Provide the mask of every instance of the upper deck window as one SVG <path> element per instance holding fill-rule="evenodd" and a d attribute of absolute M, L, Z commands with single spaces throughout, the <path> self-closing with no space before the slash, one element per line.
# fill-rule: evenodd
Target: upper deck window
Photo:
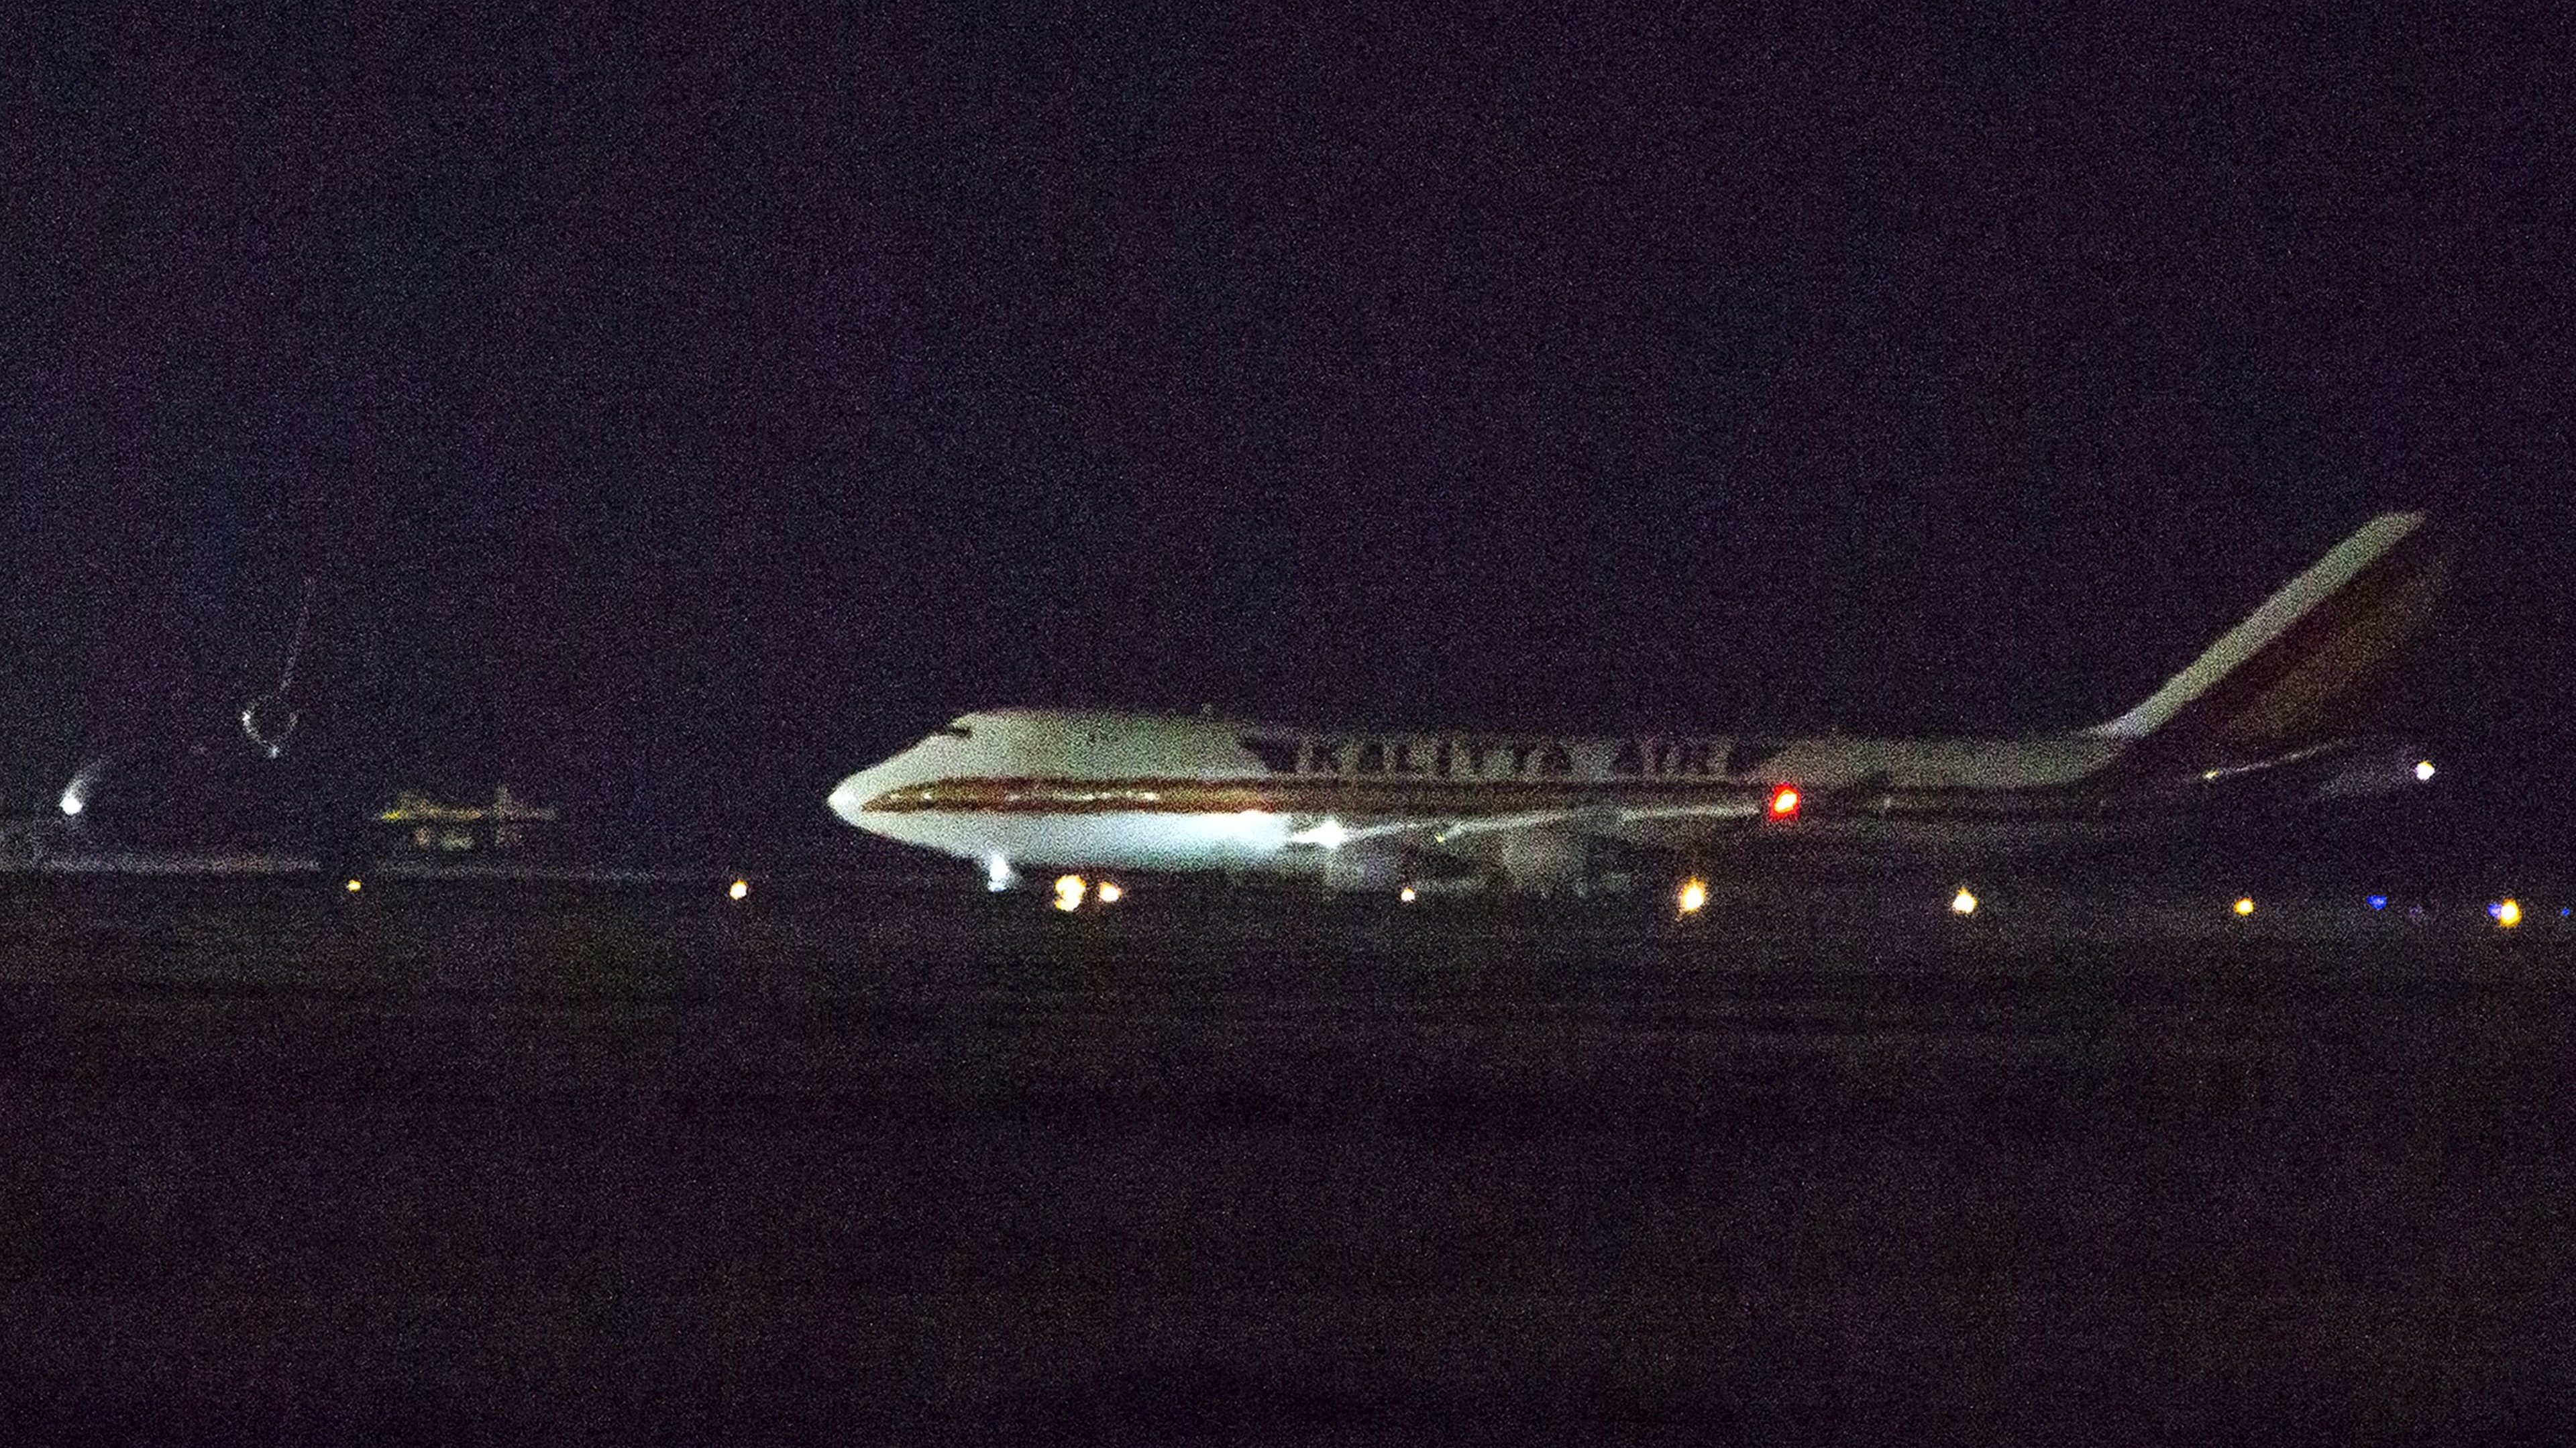
<path fill-rule="evenodd" d="M 1265 768 L 1274 773 L 1294 773 L 1297 769 L 1299 750 L 1297 740 L 1244 736 L 1238 742 L 1261 761 Z"/>

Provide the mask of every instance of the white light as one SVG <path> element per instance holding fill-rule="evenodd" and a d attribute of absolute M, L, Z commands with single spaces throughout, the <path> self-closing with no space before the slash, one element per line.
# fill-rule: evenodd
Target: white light
<path fill-rule="evenodd" d="M 1694 877 L 1685 881 L 1679 889 L 1676 902 L 1679 913 L 1686 915 L 1698 913 L 1705 907 L 1708 899 L 1708 888 L 1702 880 Z"/>
<path fill-rule="evenodd" d="M 1113 905 L 1119 902 L 1123 897 L 1124 892 L 1123 887 L 1114 881 L 1104 880 L 1098 884 L 1094 893 L 1099 903 L 1104 906 Z"/>
<path fill-rule="evenodd" d="M 2420 782 L 2428 782 L 2436 776 L 2436 768 L 2430 760 L 2418 760 L 2413 769 L 2414 777 Z"/>
<path fill-rule="evenodd" d="M 747 898 L 750 890 L 747 880 L 737 878 L 730 885 L 727 891 L 728 896 L 731 900 L 739 902 Z"/>
<path fill-rule="evenodd" d="M 1328 851 L 1337 850 L 1351 838 L 1349 830 L 1333 818 L 1328 817 L 1316 825 L 1288 836 L 1288 843 L 1314 845 Z"/>
<path fill-rule="evenodd" d="M 1017 879 L 1016 873 L 1005 856 L 997 853 L 988 857 L 986 863 L 988 891 L 997 893 L 1010 889 Z"/>
<path fill-rule="evenodd" d="M 1967 887 L 1961 886 L 1951 900 L 1949 907 L 1953 914 L 1964 917 L 1973 914 L 1978 907 L 1978 899 Z"/>
<path fill-rule="evenodd" d="M 1204 827 L 1211 842 L 1221 842 L 1240 847 L 1251 853 L 1274 852 L 1287 842 L 1289 822 L 1285 816 L 1261 808 L 1246 808 L 1232 813 L 1207 817 Z"/>
<path fill-rule="evenodd" d="M 1407 904 L 1414 903 L 1418 897 L 1418 892 L 1415 886 L 1408 884 L 1400 888 L 1398 897 L 1400 902 Z"/>
<path fill-rule="evenodd" d="M 1059 877 L 1054 883 L 1054 896 L 1053 907 L 1062 912 L 1071 913 L 1079 909 L 1088 891 L 1088 884 L 1081 876 L 1069 874 Z"/>
<path fill-rule="evenodd" d="M 85 800 L 79 791 L 77 782 L 66 788 L 59 800 L 59 807 L 62 814 L 67 817 L 76 817 L 82 813 L 85 808 Z"/>

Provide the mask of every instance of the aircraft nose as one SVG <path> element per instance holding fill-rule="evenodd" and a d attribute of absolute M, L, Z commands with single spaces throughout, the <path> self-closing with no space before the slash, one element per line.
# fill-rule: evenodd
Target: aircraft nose
<path fill-rule="evenodd" d="M 866 802 L 877 792 L 872 785 L 872 776 L 878 772 L 874 770 L 862 770 L 843 779 L 829 794 L 826 802 L 834 814 L 852 826 L 861 826 L 861 813 Z"/>

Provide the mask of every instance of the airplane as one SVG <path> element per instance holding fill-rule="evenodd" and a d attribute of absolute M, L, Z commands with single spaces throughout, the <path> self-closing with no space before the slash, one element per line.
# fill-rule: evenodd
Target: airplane
<path fill-rule="evenodd" d="M 2450 573 L 2454 542 L 2415 511 L 2372 517 L 2132 709 L 2095 726 L 2005 738 L 1772 737 L 1719 733 L 1572 737 L 1541 733 L 1300 728 L 1213 718 L 1053 708 L 995 708 L 963 715 L 889 759 L 839 780 L 826 803 L 842 821 L 878 836 L 982 863 L 991 890 L 1010 889 L 1030 868 L 1300 876 L 1337 890 L 1585 892 L 1658 860 L 1678 864 L 1772 850 L 1944 856 L 2057 851 L 2301 805 L 2393 792 L 2432 778 L 2432 762 L 2364 727 L 2371 687 L 2430 616 Z"/>

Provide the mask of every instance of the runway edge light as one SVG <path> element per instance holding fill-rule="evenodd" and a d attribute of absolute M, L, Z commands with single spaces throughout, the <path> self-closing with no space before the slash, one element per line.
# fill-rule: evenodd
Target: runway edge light
<path fill-rule="evenodd" d="M 1952 914 L 1963 917 L 1974 914 L 1980 902 L 1967 886 L 1961 885 L 1949 902 L 1949 909 Z"/>

